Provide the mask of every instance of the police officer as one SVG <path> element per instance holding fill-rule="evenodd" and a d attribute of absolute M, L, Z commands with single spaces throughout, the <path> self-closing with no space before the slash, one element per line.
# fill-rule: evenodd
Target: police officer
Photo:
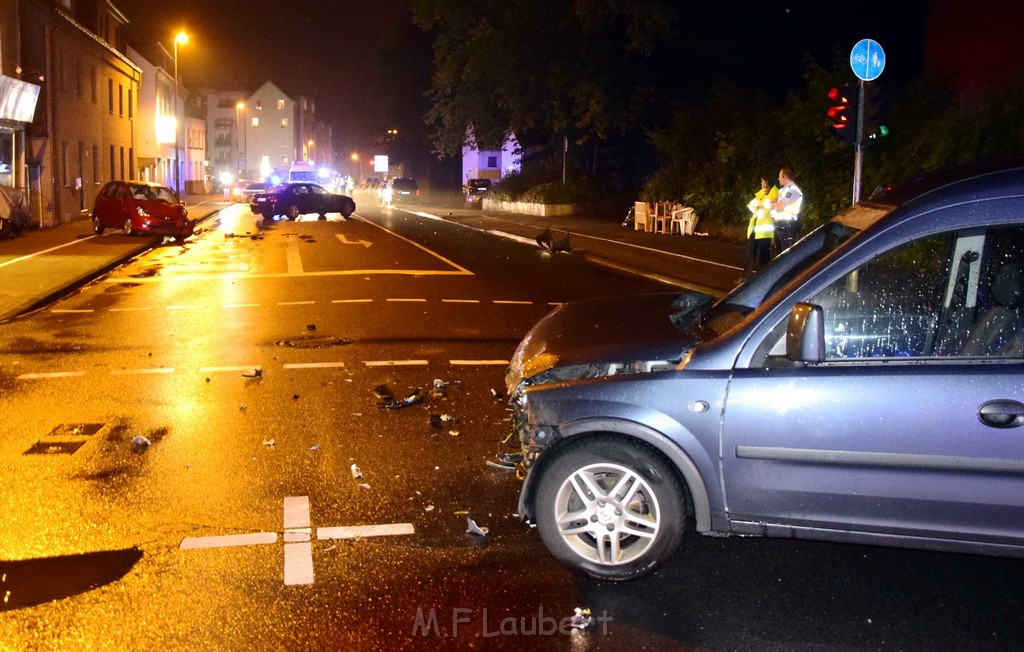
<path fill-rule="evenodd" d="M 802 207 L 803 195 L 799 187 L 794 183 L 792 170 L 787 167 L 782 167 L 778 175 L 780 187 L 777 198 L 772 207 L 771 215 L 774 220 L 775 231 L 774 235 L 777 252 L 780 253 L 792 245 L 800 229 L 799 214 Z"/>
<path fill-rule="evenodd" d="M 748 243 L 744 279 L 748 278 L 758 269 L 762 268 L 768 261 L 770 257 L 770 248 L 774 233 L 774 221 L 771 215 L 771 209 L 777 198 L 778 188 L 767 181 L 770 176 L 766 175 L 760 178 L 761 187 L 747 206 L 751 213 L 748 224 L 747 235 Z"/>

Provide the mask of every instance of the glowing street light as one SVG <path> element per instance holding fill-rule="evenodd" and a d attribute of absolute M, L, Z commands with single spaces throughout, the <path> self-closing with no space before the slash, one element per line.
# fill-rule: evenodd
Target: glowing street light
<path fill-rule="evenodd" d="M 175 181 L 175 191 L 180 196 L 180 169 L 179 154 L 180 130 L 177 124 L 178 114 L 178 96 L 179 92 L 178 83 L 178 44 L 188 44 L 189 36 L 183 31 L 179 31 L 174 38 L 173 47 L 174 75 L 174 112 L 176 124 L 175 129 L 175 155 L 174 159 L 175 171 L 174 175 Z"/>

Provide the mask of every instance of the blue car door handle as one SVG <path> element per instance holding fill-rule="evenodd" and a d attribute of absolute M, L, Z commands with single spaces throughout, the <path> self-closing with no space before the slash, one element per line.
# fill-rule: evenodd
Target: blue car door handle
<path fill-rule="evenodd" d="M 1024 404 L 1011 400 L 992 400 L 981 405 L 978 411 L 979 420 L 986 425 L 998 428 L 1010 428 L 1024 425 Z"/>

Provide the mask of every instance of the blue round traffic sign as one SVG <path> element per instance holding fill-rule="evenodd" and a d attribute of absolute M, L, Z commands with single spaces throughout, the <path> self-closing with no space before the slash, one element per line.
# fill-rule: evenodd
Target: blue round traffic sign
<path fill-rule="evenodd" d="M 864 81 L 872 81 L 880 76 L 885 66 L 885 54 L 880 44 L 871 39 L 862 39 L 853 47 L 850 57 L 850 64 L 855 76 Z"/>

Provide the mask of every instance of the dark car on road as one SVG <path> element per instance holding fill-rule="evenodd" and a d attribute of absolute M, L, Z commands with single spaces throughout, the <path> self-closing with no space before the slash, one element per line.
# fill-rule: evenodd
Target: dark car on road
<path fill-rule="evenodd" d="M 721 300 L 693 292 L 596 299 L 563 304 L 534 326 L 515 351 L 507 379 L 524 480 L 518 514 L 534 523 L 549 551 L 568 567 L 601 579 L 626 580 L 648 573 L 672 556 L 684 533 L 782 537 L 1024 557 L 1024 167 L 974 175 L 856 204 L 802 239 Z"/>
<path fill-rule="evenodd" d="M 386 206 L 390 206 L 401 203 L 414 202 L 419 196 L 419 189 L 416 180 L 411 178 L 397 177 L 388 180 L 381 193 L 381 201 Z"/>
<path fill-rule="evenodd" d="M 289 183 L 276 186 L 254 195 L 250 205 L 252 212 L 259 214 L 265 219 L 272 219 L 280 214 L 293 221 L 303 214 L 317 214 L 322 220 L 330 213 L 340 213 L 344 219 L 349 217 L 357 210 L 354 200 L 348 196 L 329 192 L 320 185 L 311 183 Z"/>
<path fill-rule="evenodd" d="M 466 202 L 467 206 L 481 206 L 483 197 L 489 192 L 492 186 L 492 181 L 488 179 L 470 179 L 463 188 L 466 195 Z"/>
<path fill-rule="evenodd" d="M 188 218 L 187 210 L 173 190 L 160 184 L 137 181 L 114 181 L 106 184 L 97 195 L 92 212 L 92 223 L 95 234 L 102 234 L 106 228 L 120 228 L 128 235 L 141 234 L 160 235 L 182 241 L 193 234 L 194 225 Z"/>

